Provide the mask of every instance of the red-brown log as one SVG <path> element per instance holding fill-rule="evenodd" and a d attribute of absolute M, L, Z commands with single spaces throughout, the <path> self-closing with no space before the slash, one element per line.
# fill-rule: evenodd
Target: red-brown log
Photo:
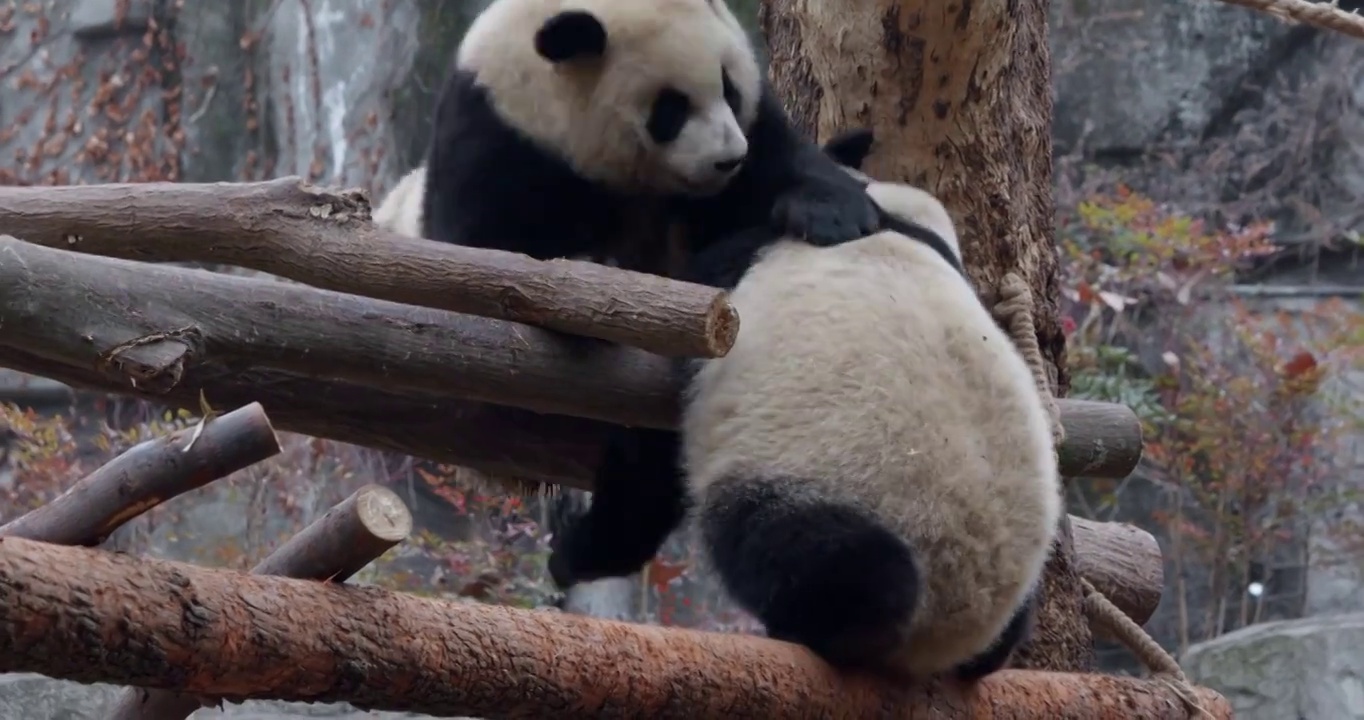
<path fill-rule="evenodd" d="M 258 575 L 272 575 L 341 583 L 409 536 L 413 524 L 411 514 L 398 495 L 383 486 L 367 485 L 360 488 L 278 548 L 254 567 L 251 572 Z M 123 693 L 108 720 L 183 720 L 206 703 L 194 695 L 163 689 L 130 688 Z"/>
<path fill-rule="evenodd" d="M 1194 717 L 1164 684 L 1138 678 L 1005 670 L 968 689 L 954 684 L 912 685 L 835 672 L 802 647 L 761 638 L 608 621 L 562 613 L 445 602 L 378 589 L 264 576 L 0 537 L 0 665 L 0 672 L 28 671 L 81 682 L 113 682 L 231 699 L 268 698 L 298 701 L 346 701 L 365 708 L 490 718 L 688 718 L 848 718 L 1116 720 Z M 1212 719 L 1232 718 L 1230 705 L 1214 691 L 1199 689 L 1195 698 Z"/>

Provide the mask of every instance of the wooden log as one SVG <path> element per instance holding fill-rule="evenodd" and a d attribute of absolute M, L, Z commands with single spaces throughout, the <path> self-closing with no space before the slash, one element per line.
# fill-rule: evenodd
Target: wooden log
<path fill-rule="evenodd" d="M 408 537 L 413 525 L 411 514 L 400 498 L 389 489 L 376 485 L 366 485 L 349 496 L 273 552 L 250 571 L 257 575 L 271 575 L 319 581 L 343 582 L 365 566 Z M 197 696 L 164 689 L 129 688 L 122 695 L 108 720 L 183 720 L 205 704 Z"/>
<path fill-rule="evenodd" d="M 1151 533 L 1126 523 L 1095 521 L 1071 515 L 1070 519 L 1074 537 L 1077 567 L 1081 574 L 1127 615 L 1140 625 L 1144 625 L 1154 613 L 1160 601 L 1163 590 L 1163 559 L 1159 543 Z M 1107 637 L 1107 630 L 1100 632 Z"/>
<path fill-rule="evenodd" d="M 1046 718 L 1055 720 L 1160 719 L 1193 717 L 1168 687 L 1155 681 L 1110 676 L 1022 671 L 1001 671 L 969 689 L 952 683 L 919 686 L 834 671 L 803 647 L 762 638 L 616 622 L 567 614 L 474 604 L 455 604 L 386 591 L 263 576 L 7 538 L 0 539 L 0 662 L 0 672 L 32 672 L 80 682 L 112 682 L 237 700 L 260 698 L 313 702 L 347 701 L 362 708 L 490 718 L 764 718 Z M 1211 718 L 1232 718 L 1229 704 L 1214 691 L 1199 689 L 1195 698 Z"/>
<path fill-rule="evenodd" d="M 539 412 L 571 414 L 630 425 L 669 427 L 677 414 L 676 394 L 667 358 L 640 350 L 565 336 L 521 324 L 405 305 L 270 280 L 72 253 L 0 236 L 0 306 L 6 309 L 0 344 L 31 349 L 53 360 L 102 368 L 140 386 L 160 389 L 179 382 L 197 364 L 213 358 L 229 364 L 273 367 L 303 374 L 513 406 Z"/>
<path fill-rule="evenodd" d="M 262 405 L 253 403 L 208 421 L 195 438 L 196 425 L 134 446 L 83 478 L 54 500 L 0 527 L 0 536 L 19 537 L 66 545 L 98 545 L 117 528 L 161 503 L 280 453 L 281 447 Z"/>
<path fill-rule="evenodd" d="M 537 261 L 525 255 L 418 240 L 383 230 L 370 223 L 370 206 L 363 192 L 355 190 L 337 192 L 312 186 L 295 176 L 255 183 L 150 183 L 41 187 L 0 187 L 0 228 L 25 240 L 57 248 L 141 261 L 193 261 L 251 268 L 318 287 L 390 301 L 524 323 L 636 347 L 664 355 L 718 357 L 730 350 L 738 331 L 738 316 L 722 290 L 575 260 Z"/>
<path fill-rule="evenodd" d="M 498 475 L 546 479 L 586 488 L 598 457 L 604 425 L 593 428 L 578 421 L 528 413 L 502 415 L 516 421 L 486 425 L 499 414 L 458 398 L 634 426 L 673 428 L 677 418 L 677 389 L 666 358 L 636 349 L 584 343 L 519 324 L 375 300 L 297 285 L 57 251 L 0 235 L 0 304 L 7 316 L 0 330 L 0 364 L 65 381 L 76 368 L 84 385 L 180 403 L 187 396 L 197 406 L 199 388 L 215 403 L 262 402 L 281 428 L 414 454 Z M 1062 473 L 1125 477 L 1140 455 L 1095 449 L 1140 447 L 1140 424 L 1130 409 L 1120 405 L 1061 400 L 1063 425 L 1075 417 L 1102 422 L 1121 437 L 1097 437 L 1079 430 L 1061 447 Z M 255 377 L 256 387 L 226 388 L 212 380 L 224 374 Z M 543 456 L 585 441 L 584 435 L 597 438 L 567 461 Z M 425 430 L 394 431 L 394 423 L 421 423 Z M 441 422 L 423 423 L 411 413 L 436 416 L 446 407 Z M 391 389 L 403 395 L 355 390 L 360 385 Z M 319 402 L 330 407 L 324 416 L 315 412 Z M 575 465 L 565 478 L 564 462 Z"/>

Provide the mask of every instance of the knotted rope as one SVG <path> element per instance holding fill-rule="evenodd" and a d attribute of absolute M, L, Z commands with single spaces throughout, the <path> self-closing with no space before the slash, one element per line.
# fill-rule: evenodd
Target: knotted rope
<path fill-rule="evenodd" d="M 1212 716 L 1198 701 L 1195 691 L 1175 659 L 1134 621 L 1084 578 L 1080 578 L 1084 613 L 1091 626 L 1101 626 L 1126 647 L 1151 671 L 1153 678 L 1169 687 L 1195 716 Z M 992 314 L 1009 335 L 1029 366 L 1050 418 L 1055 448 L 1059 448 L 1064 436 L 1059 409 L 1046 372 L 1046 363 L 1037 340 L 1031 288 L 1017 273 L 1008 273 L 1001 281 L 999 299 Z"/>

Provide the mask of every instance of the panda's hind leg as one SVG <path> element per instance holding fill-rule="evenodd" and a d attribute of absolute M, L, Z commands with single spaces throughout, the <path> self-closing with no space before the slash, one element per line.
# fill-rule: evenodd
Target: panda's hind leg
<path fill-rule="evenodd" d="M 1026 642 L 1031 635 L 1037 603 L 1037 591 L 1033 590 L 1022 605 L 1017 609 L 1000 636 L 991 647 L 979 655 L 957 667 L 954 674 L 962 682 L 973 683 L 1001 669 L 1005 666 L 1016 649 Z"/>
<path fill-rule="evenodd" d="M 699 517 L 700 529 L 714 567 L 731 597 L 765 624 L 769 637 L 804 645 L 833 665 L 846 668 L 874 668 L 881 665 L 900 644 L 917 600 L 920 575 L 908 544 L 861 510 L 820 496 L 813 485 L 795 478 L 730 477 L 709 485 Z"/>
<path fill-rule="evenodd" d="M 608 440 L 606 452 L 595 478 L 591 504 L 585 513 L 566 518 L 552 539 L 548 569 L 555 585 L 562 591 L 576 584 L 611 577 L 624 577 L 636 572 L 655 555 L 662 544 L 685 517 L 687 497 L 678 465 L 678 438 L 674 432 L 641 428 L 617 428 Z"/>

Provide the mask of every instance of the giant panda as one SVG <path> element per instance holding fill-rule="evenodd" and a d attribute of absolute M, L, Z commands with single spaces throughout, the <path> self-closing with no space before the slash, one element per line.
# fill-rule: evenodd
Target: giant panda
<path fill-rule="evenodd" d="M 763 622 L 770 637 L 803 644 L 835 666 L 876 670 L 911 679 L 947 673 L 971 682 L 1002 668 L 1030 631 L 1040 579 L 1054 539 L 1063 504 L 1048 414 L 1027 363 L 978 298 L 960 267 L 958 238 L 946 209 L 932 194 L 908 185 L 870 181 L 865 192 L 913 235 L 885 230 L 845 244 L 822 248 L 757 226 L 716 244 L 696 256 L 686 279 L 727 288 L 744 324 L 735 344 L 723 358 L 678 361 L 685 382 L 679 448 L 659 441 L 632 456 L 640 481 L 596 488 L 593 521 L 560 534 L 549 569 L 561 588 L 633 561 L 662 528 L 673 529 L 683 509 L 691 510 L 707 559 L 732 599 Z"/>
<path fill-rule="evenodd" d="M 434 240 L 520 252 L 541 259 L 600 254 L 605 243 L 643 227 L 668 229 L 680 220 L 690 252 L 741 228 L 762 225 L 824 245 L 854 239 L 880 226 L 878 211 L 857 182 L 792 126 L 761 69 L 754 47 L 724 0 L 495 0 L 474 19 L 462 40 L 436 108 L 427 159 L 421 235 Z"/>

